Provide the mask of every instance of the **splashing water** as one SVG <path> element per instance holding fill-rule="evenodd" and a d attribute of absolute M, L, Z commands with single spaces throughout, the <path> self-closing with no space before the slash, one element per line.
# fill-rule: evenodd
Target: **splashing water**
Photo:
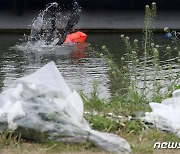
<path fill-rule="evenodd" d="M 60 53 L 64 53 L 68 54 L 73 50 L 71 49 L 75 48 L 73 43 L 69 44 L 64 44 L 60 46 L 56 46 L 56 45 L 58 41 L 61 36 L 58 31 L 57 29 L 60 27 L 65 27 L 66 23 L 70 16 L 81 12 L 81 8 L 79 7 L 77 2 L 74 2 L 73 11 L 75 11 L 70 14 L 66 15 L 61 11 L 61 9 L 57 2 L 53 2 L 46 6 L 45 10 L 40 11 L 39 15 L 34 19 L 32 24 L 31 27 L 31 32 L 29 36 L 25 36 L 21 43 L 18 44 L 11 48 L 14 48 L 12 49 L 28 52 L 33 52 L 31 51 L 38 52 L 47 52 L 51 51 L 55 52 L 61 50 L 62 52 Z M 48 38 L 51 32 L 53 36 L 53 40 L 47 43 Z M 53 21 L 52 17 L 56 19 Z M 75 21 L 73 20 L 73 22 L 77 22 Z M 52 29 L 54 30 L 52 33 Z M 56 23 L 51 23 L 54 22 Z"/>
<path fill-rule="evenodd" d="M 42 31 L 40 30 L 44 30 L 44 32 L 48 32 L 47 31 L 49 27 L 47 29 L 46 26 L 50 21 L 51 19 L 51 17 L 47 19 L 44 18 L 46 17 L 44 17 L 47 12 L 48 14 L 48 12 L 51 8 L 55 8 L 58 9 L 58 4 L 56 2 L 52 2 L 54 3 L 51 3 L 47 6 L 45 10 L 41 11 L 38 16 L 33 22 L 31 28 L 31 32 L 29 38 L 28 36 L 28 40 L 31 40 L 39 37 L 40 39 L 43 35 L 43 33 L 39 33 Z"/>
<path fill-rule="evenodd" d="M 44 17 L 45 13 L 47 13 L 50 8 L 53 7 L 58 7 L 58 4 L 55 2 L 51 3 L 50 4 L 50 5 L 46 7 L 46 9 L 39 13 L 39 15 L 34 21 L 31 28 L 31 35 L 33 31 L 33 30 L 37 30 L 38 31 L 42 29 L 44 21 Z"/>

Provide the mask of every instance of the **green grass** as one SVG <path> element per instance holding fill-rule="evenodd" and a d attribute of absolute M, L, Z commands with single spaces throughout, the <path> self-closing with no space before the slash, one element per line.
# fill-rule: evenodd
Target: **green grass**
<path fill-rule="evenodd" d="M 102 117 L 97 115 L 95 116 L 86 117 L 91 124 L 93 129 L 95 129 L 101 131 L 110 132 L 118 135 L 123 138 L 127 140 L 131 146 L 133 153 L 141 154 L 148 153 L 150 154 L 154 152 L 153 149 L 154 143 L 158 141 L 159 142 L 180 142 L 180 139 L 173 134 L 154 129 L 146 129 L 140 120 L 122 120 L 118 122 L 114 119 L 110 119 L 106 117 Z M 46 141 L 42 143 L 32 142 L 28 142 L 22 139 L 21 139 L 17 136 L 15 136 L 7 134 L 1 134 L 0 137 L 0 153 L 5 152 L 5 150 L 7 154 L 33 153 L 37 154 L 42 153 L 50 154 L 61 153 L 105 153 L 105 152 L 98 149 L 92 144 L 91 143 L 81 144 L 71 144 L 52 141 Z M 155 151 L 158 153 L 158 150 Z"/>
<path fill-rule="evenodd" d="M 43 142 L 37 143 L 39 142 L 30 142 L 23 139 L 19 136 L 15 136 L 11 133 L 1 133 L 0 136 L 0 153 L 11 153 L 15 154 L 26 153 L 45 153 L 49 154 L 54 153 L 78 152 L 76 153 L 81 152 L 83 153 L 83 151 L 93 152 L 101 152 L 101 150 L 97 149 L 95 146 L 88 142 L 89 143 L 83 144 L 71 144 L 59 142 L 52 141 L 48 140 Z"/>
<path fill-rule="evenodd" d="M 49 154 L 54 153 L 105 153 L 95 147 L 90 143 L 83 144 L 79 145 L 80 144 L 75 144 L 75 145 L 57 142 L 51 141 L 47 141 L 43 143 L 40 143 L 28 142 L 21 139 L 21 141 L 15 142 L 10 142 L 9 144 L 5 144 L 1 142 L 3 140 L 0 140 L 1 144 L 1 148 L 0 153 L 2 153 L 2 151 L 8 151 L 8 153 L 18 154 L 23 153 L 45 153 Z M 179 142 L 179 138 L 178 138 L 172 134 L 153 129 L 146 130 L 142 130 L 142 127 L 140 126 L 138 121 L 135 121 L 126 128 L 122 129 L 118 129 L 118 131 L 117 132 L 115 128 L 112 132 L 113 132 L 122 137 L 126 139 L 130 144 L 133 151 L 133 153 L 141 154 L 148 153 L 153 153 L 153 146 L 156 141 L 163 142 L 163 141 L 170 142 L 170 141 L 175 142 Z M 104 130 L 104 128 L 100 129 L 99 127 L 99 130 Z M 96 125 L 96 123 L 93 124 Z M 102 122 L 103 123 L 106 121 Z M 98 123 L 97 126 L 99 125 Z"/>
<path fill-rule="evenodd" d="M 98 93 L 97 95 L 95 90 L 91 98 L 83 97 L 84 107 L 85 105 L 85 111 L 84 116 L 89 122 L 92 128 L 93 129 L 101 131 L 106 132 L 114 133 L 127 140 L 131 146 L 133 153 L 141 154 L 148 153 L 153 153 L 153 146 L 156 141 L 163 142 L 180 142 L 180 139 L 173 134 L 167 132 L 163 132 L 159 130 L 147 128 L 138 118 L 138 116 L 149 110 L 149 107 L 145 105 L 147 103 L 137 103 L 134 106 L 134 100 L 129 98 L 128 99 L 129 103 L 124 102 L 126 97 L 119 98 L 110 100 L 109 101 L 98 99 Z M 45 141 L 40 143 L 34 142 L 28 142 L 20 138 L 20 136 L 15 136 L 11 133 L 0 133 L 0 153 L 14 154 L 27 153 L 35 153 L 33 154 L 40 153 L 52 154 L 59 153 L 103 153 L 105 152 L 98 149 L 91 143 L 81 144 L 73 144 L 63 143 L 52 141 Z M 156 150 L 157 154 L 160 150 Z M 135 96 L 132 95 L 128 97 Z"/>
<path fill-rule="evenodd" d="M 156 130 L 155 128 L 149 128 L 137 117 L 143 116 L 145 112 L 151 111 L 148 103 L 146 99 L 142 98 L 142 96 L 137 93 L 133 90 L 124 95 L 120 97 L 114 97 L 108 101 L 98 99 L 98 95 L 97 90 L 94 90 L 93 95 L 89 98 L 82 96 L 84 103 L 86 114 L 84 115 L 91 125 L 92 128 L 96 130 L 114 133 L 127 140 L 131 146 L 133 153 L 141 154 L 148 153 L 159 153 L 172 152 L 177 153 L 179 149 L 170 151 L 164 150 L 165 151 L 159 150 L 154 150 L 153 148 L 155 141 L 164 142 L 180 142 L 179 138 L 173 134 L 168 132 L 164 132 L 160 130 Z M 162 96 L 157 97 L 155 101 L 162 100 Z M 174 88 L 178 89 L 179 85 Z M 118 116 L 122 116 L 119 119 Z M 164 97 L 170 97 L 168 96 L 163 96 Z M 131 120 L 128 119 L 131 118 Z"/>

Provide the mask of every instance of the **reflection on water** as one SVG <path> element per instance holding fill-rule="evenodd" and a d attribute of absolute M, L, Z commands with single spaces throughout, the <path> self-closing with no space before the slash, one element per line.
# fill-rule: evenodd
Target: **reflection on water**
<path fill-rule="evenodd" d="M 136 66 L 133 66 L 131 61 L 127 62 L 125 67 L 128 68 L 128 75 L 126 74 L 124 75 L 126 79 L 130 75 L 132 83 L 134 81 L 136 85 L 137 89 L 136 90 L 141 93 L 143 90 L 144 92 L 144 86 L 146 87 L 147 91 L 147 98 L 150 98 L 155 91 L 156 90 L 157 92 L 157 86 L 154 85 L 158 83 L 161 90 L 160 91 L 162 94 L 170 90 L 172 85 L 171 82 L 175 85 L 180 84 L 180 66 L 178 60 L 179 59 L 178 55 L 178 51 L 173 50 L 173 52 L 167 52 L 166 48 L 168 44 L 169 46 L 170 44 L 173 49 L 175 47 L 174 42 L 172 45 L 172 40 L 165 37 L 164 33 L 157 33 L 154 38 L 154 42 L 159 45 L 159 58 L 160 62 L 158 71 L 156 73 L 155 68 L 155 67 L 153 63 L 154 59 L 152 57 L 148 57 L 147 63 L 146 66 L 146 78 L 144 78 L 145 71 L 144 70 L 144 59 L 141 58 Z M 94 45 L 97 51 L 102 50 L 98 47 L 105 45 L 109 48 L 109 51 L 112 55 L 115 62 L 120 68 L 121 71 L 123 66 L 121 66 L 121 58 L 125 53 L 127 55 L 125 48 L 125 45 L 121 39 L 121 34 L 117 33 L 111 33 L 113 34 L 107 33 L 97 34 L 90 35 L 89 41 Z M 142 38 L 142 34 L 138 33 L 126 33 L 125 36 L 129 36 L 130 40 L 130 42 L 134 42 L 134 38 L 139 40 L 139 44 L 141 47 Z M 110 88 L 112 92 L 114 88 L 115 89 L 118 90 L 118 89 L 123 88 L 121 84 L 122 80 L 122 75 L 119 79 L 120 83 L 116 83 L 112 77 L 111 80 L 110 78 L 111 84 Z M 141 51 L 137 53 L 139 57 L 143 57 L 143 53 Z M 144 79 L 146 80 L 144 83 Z M 121 93 L 123 92 L 122 90 Z"/>
<path fill-rule="evenodd" d="M 145 72 L 143 66 L 143 61 L 139 64 L 142 66 L 137 66 L 135 74 L 132 69 L 130 72 L 131 78 L 136 84 L 136 89 L 140 94 L 144 88 L 145 85 L 143 84 L 146 84 L 146 94 L 147 98 L 151 98 L 154 93 L 159 94 L 165 94 L 173 89 L 172 85 L 176 85 L 180 83 L 180 66 L 178 63 L 178 57 L 176 57 L 166 60 L 160 61 L 158 68 L 155 68 L 155 67 L 152 63 L 153 60 L 152 57 L 148 58 L 146 68 L 146 80 L 144 83 L 144 74 Z M 132 68 L 132 65 L 130 61 L 130 68 Z M 158 86 L 159 88 L 159 93 L 157 93 Z M 136 78 L 135 76 L 136 74 Z"/>
<path fill-rule="evenodd" d="M 102 59 L 97 57 L 90 52 L 88 47 L 87 47 L 89 43 L 94 47 L 96 51 L 101 52 L 101 46 L 106 45 L 109 49 L 116 59 L 116 63 L 118 64 L 121 57 L 124 53 L 124 49 L 123 44 L 120 37 L 121 34 L 99 33 L 88 34 L 87 44 L 74 44 L 62 46 L 61 47 L 55 46 L 40 46 L 37 44 L 33 46 L 26 44 L 19 46 L 15 46 L 18 41 L 18 40 L 24 36 L 20 35 L 0 35 L 0 52 L 1 50 L 0 59 L 0 86 L 1 90 L 9 86 L 12 81 L 18 78 L 31 73 L 51 61 L 54 61 L 65 79 L 72 90 L 76 89 L 88 95 L 93 91 L 93 84 L 96 80 L 99 84 L 98 90 L 101 98 L 110 98 L 110 80 L 106 64 Z M 178 58 L 176 54 L 171 61 L 172 67 L 173 72 L 179 72 L 180 69 L 178 65 L 176 65 Z M 155 38 L 158 44 L 170 43 L 170 40 L 162 39 L 164 35 L 158 34 Z M 153 69 L 151 65 L 148 65 L 148 76 L 147 80 L 151 80 Z M 161 70 L 160 75 L 166 78 L 170 72 L 166 70 Z M 132 34 L 130 38 L 141 38 L 141 34 Z M 142 77 L 141 72 L 144 70 L 138 70 L 138 78 L 140 81 Z M 167 65 L 166 61 L 162 58 L 162 65 Z M 139 86 L 141 87 L 141 82 L 139 82 Z M 13 45 L 15 47 L 10 49 Z"/>
<path fill-rule="evenodd" d="M 109 98 L 110 96 L 108 85 L 109 81 L 105 62 L 101 59 L 92 55 L 87 48 L 87 43 L 79 44 L 74 44 L 62 46 L 58 47 L 58 46 L 42 46 L 35 45 L 31 45 L 23 44 L 14 46 L 21 36 L 13 35 L 4 35 L 5 37 L 1 36 L 0 39 L 1 56 L 0 57 L 0 77 L 1 75 L 0 82 L 1 82 L 0 87 L 5 88 L 11 84 L 13 80 L 33 72 L 44 65 L 50 61 L 54 61 L 60 71 L 65 79 L 72 90 L 75 89 L 83 92 L 84 94 L 89 95 L 93 89 L 93 85 L 94 81 L 98 81 L 99 87 L 98 85 L 98 90 L 101 98 Z M 9 49 L 9 48 L 13 46 L 15 47 Z"/>

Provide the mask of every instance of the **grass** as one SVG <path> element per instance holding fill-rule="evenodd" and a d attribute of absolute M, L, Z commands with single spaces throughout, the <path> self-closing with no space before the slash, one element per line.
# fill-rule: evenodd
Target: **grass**
<path fill-rule="evenodd" d="M 160 142 L 166 141 L 167 142 L 179 142 L 180 140 L 174 134 L 163 132 L 159 130 L 153 129 L 145 129 L 141 122 L 138 120 L 129 121 L 125 121 L 124 124 L 120 124 L 114 120 L 109 120 L 106 118 L 99 118 L 98 116 L 94 116 L 94 117 L 93 121 L 91 115 L 90 123 L 92 124 L 92 128 L 96 128 L 98 130 L 102 131 L 106 131 L 114 133 L 126 139 L 130 144 L 133 151 L 133 153 L 141 154 L 148 153 L 158 153 L 162 152 L 163 153 L 167 151 L 157 150 L 153 150 L 154 143 L 157 141 Z M 1 148 L 0 153 L 15 154 L 26 153 L 41 154 L 69 153 L 98 153 L 102 154 L 103 153 L 108 153 L 98 149 L 91 144 L 92 143 L 80 144 L 82 145 L 76 144 L 72 144 L 74 145 L 69 144 L 51 141 L 46 141 L 42 143 L 28 142 L 22 139 L 12 136 L 7 138 L 7 134 L 1 134 L 0 137 L 0 142 Z M 172 150 L 170 152 L 176 152 L 179 150 Z M 111 128 L 108 131 L 107 128 Z"/>
<path fill-rule="evenodd" d="M 84 98 L 84 102 L 86 111 L 85 117 L 90 122 L 93 129 L 115 133 L 126 139 L 130 143 L 134 153 L 149 153 L 166 152 L 161 150 L 153 150 L 153 146 L 156 141 L 163 142 L 180 142 L 180 139 L 173 134 L 154 129 L 148 128 L 139 118 L 146 112 L 150 111 L 149 102 L 160 102 L 164 99 L 170 97 L 175 89 L 179 89 L 179 84 L 180 74 L 177 72 L 173 77 L 172 68 L 173 63 L 169 60 L 172 58 L 172 52 L 175 56 L 180 55 L 179 48 L 180 42 L 177 36 L 172 36 L 172 44 L 161 46 L 155 43 L 153 37 L 154 25 L 156 14 L 156 4 L 152 2 L 152 6 L 145 6 L 145 26 L 143 36 L 143 40 L 141 43 L 136 39 L 132 42 L 128 36 L 121 35 L 122 41 L 124 42 L 124 46 L 126 53 L 119 61 L 121 65 L 119 66 L 114 59 L 113 55 L 110 55 L 107 46 L 102 46 L 104 53 L 100 55 L 107 63 L 109 70 L 109 74 L 111 81 L 112 98 L 108 101 L 98 99 L 95 89 L 91 98 Z M 168 62 L 166 65 L 162 64 L 163 55 L 165 55 Z M 175 62 L 180 67 L 179 59 Z M 141 82 L 143 86 L 139 87 L 138 82 Z M 148 71 L 148 67 L 152 67 L 152 71 Z M 137 73 L 141 70 L 141 74 Z M 162 69 L 165 72 L 162 74 Z M 176 150 L 170 152 L 179 151 L 178 150 Z"/>
<path fill-rule="evenodd" d="M 0 153 L 8 153 L 12 154 L 29 153 L 38 154 L 40 153 L 45 154 L 49 154 L 54 153 L 52 154 L 59 153 L 85 153 L 83 152 L 92 153 L 97 153 L 104 152 L 97 149 L 89 143 L 82 145 L 73 145 L 56 142 L 53 142 L 51 141 L 47 143 L 38 143 L 22 141 L 22 142 L 18 144 L 18 147 L 16 147 L 10 146 L 1 148 Z"/>
<path fill-rule="evenodd" d="M 90 123 L 92 128 L 101 131 L 110 132 L 118 135 L 123 138 L 127 140 L 131 146 L 133 153 L 141 154 L 148 153 L 167 153 L 165 152 L 169 150 L 154 150 L 153 148 L 154 144 L 156 141 L 161 142 L 180 142 L 180 139 L 172 133 L 166 132 L 161 131 L 154 128 L 149 128 L 140 120 L 139 120 L 138 116 L 142 116 L 144 113 L 144 111 L 150 111 L 148 104 L 143 104 L 132 105 L 130 101 L 129 104 L 124 105 L 123 106 L 121 101 L 119 100 L 115 100 L 109 101 L 99 100 L 96 96 L 95 98 L 91 97 L 90 99 L 86 98 L 84 98 L 84 103 L 86 112 L 85 113 L 85 117 Z M 177 150 L 172 150 L 168 152 L 172 153 L 174 153 L 178 152 L 178 148 Z"/>
<path fill-rule="evenodd" d="M 156 141 L 161 142 L 165 141 L 168 142 L 179 142 L 180 140 L 174 134 L 163 132 L 159 130 L 153 129 L 145 129 L 144 125 L 138 120 L 133 120 L 129 121 L 125 120 L 123 124 L 122 120 L 120 124 L 117 120 L 113 119 L 109 119 L 106 117 L 97 116 L 97 115 L 95 116 L 86 117 L 90 122 L 92 124 L 92 128 L 102 131 L 106 131 L 114 133 L 126 139 L 130 144 L 134 153 L 140 154 L 149 153 L 154 153 L 153 148 L 154 144 Z M 46 141 L 42 143 L 28 142 L 22 139 L 18 136 L 13 136 L 13 134 L 8 133 L 4 133 L 0 135 L 0 153 L 14 154 L 27 153 L 40 154 L 40 153 L 44 154 L 67 153 L 108 153 L 98 149 L 91 144 L 92 143 L 80 144 L 82 145 L 76 144 L 72 144 L 74 145 L 69 144 L 51 141 Z M 155 150 L 157 153 L 162 150 Z M 175 151 L 174 149 L 170 152 Z"/>
<path fill-rule="evenodd" d="M 25 140 L 20 137 L 22 136 L 14 136 L 14 134 L 13 133 L 5 132 L 0 134 L 0 153 L 12 154 L 29 153 L 38 154 L 40 153 L 45 154 L 58 153 L 77 153 L 82 153 L 86 152 L 93 153 L 97 153 L 102 152 L 102 153 L 104 152 L 94 147 L 91 143 L 81 144 L 70 144 L 52 141 L 45 141 L 40 143 L 36 142 L 30 142 Z"/>

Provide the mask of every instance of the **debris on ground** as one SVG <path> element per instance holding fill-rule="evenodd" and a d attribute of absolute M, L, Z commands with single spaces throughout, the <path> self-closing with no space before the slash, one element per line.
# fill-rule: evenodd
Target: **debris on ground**
<path fill-rule="evenodd" d="M 91 129 L 89 124 L 83 116 L 84 109 L 82 100 L 79 94 L 75 91 L 71 92 L 71 91 L 67 84 L 55 65 L 54 62 L 50 62 L 35 72 L 25 77 L 20 78 L 15 81 L 11 87 L 4 91 L 0 95 L 0 130 L 1 132 L 9 130 L 17 134 L 21 134 L 22 137 L 28 140 L 42 141 L 47 139 L 56 141 L 74 143 L 84 143 L 88 141 L 100 148 L 110 152 L 123 153 L 130 153 L 131 149 L 129 143 L 124 139 L 118 136 L 113 134 L 96 131 Z"/>
<path fill-rule="evenodd" d="M 152 112 L 146 112 L 144 117 L 141 119 L 145 122 L 154 125 L 152 126 L 161 130 L 170 132 L 175 133 L 179 138 L 180 136 L 180 99 L 180 89 L 179 89 L 175 91 L 174 91 L 171 98 L 168 98 L 164 100 L 160 103 L 156 103 L 152 102 L 149 104 L 152 110 Z"/>

